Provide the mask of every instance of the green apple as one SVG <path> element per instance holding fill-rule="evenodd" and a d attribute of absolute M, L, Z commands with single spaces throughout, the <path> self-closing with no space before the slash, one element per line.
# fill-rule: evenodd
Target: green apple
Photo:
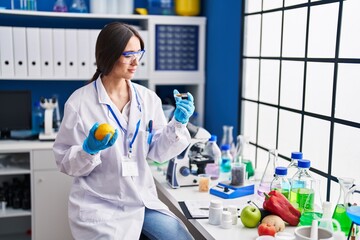
<path fill-rule="evenodd" d="M 255 228 L 258 224 L 259 223 L 261 218 L 261 214 L 260 210 L 257 207 L 250 205 L 243 208 L 240 215 L 241 221 L 245 227 L 251 228 Z"/>

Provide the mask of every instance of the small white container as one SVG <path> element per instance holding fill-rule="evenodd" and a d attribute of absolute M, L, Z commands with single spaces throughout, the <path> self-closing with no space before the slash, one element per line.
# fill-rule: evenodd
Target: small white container
<path fill-rule="evenodd" d="M 227 208 L 230 213 L 231 213 L 232 221 L 232 225 L 236 225 L 238 220 L 238 216 L 237 207 L 233 205 L 229 205 Z"/>
<path fill-rule="evenodd" d="M 222 202 L 218 200 L 211 200 L 209 210 L 209 223 L 213 225 L 220 225 L 221 223 L 222 214 L 223 210 Z"/>
<path fill-rule="evenodd" d="M 222 228 L 227 229 L 231 228 L 232 224 L 232 214 L 228 211 L 223 211 L 222 213 L 221 226 Z"/>

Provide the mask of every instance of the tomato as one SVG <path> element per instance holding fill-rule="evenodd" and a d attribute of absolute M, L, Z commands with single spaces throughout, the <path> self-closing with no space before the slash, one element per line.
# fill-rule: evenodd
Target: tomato
<path fill-rule="evenodd" d="M 276 230 L 275 226 L 272 225 L 267 223 L 263 223 L 261 224 L 260 224 L 258 228 L 258 232 L 259 236 L 266 235 L 275 236 Z"/>

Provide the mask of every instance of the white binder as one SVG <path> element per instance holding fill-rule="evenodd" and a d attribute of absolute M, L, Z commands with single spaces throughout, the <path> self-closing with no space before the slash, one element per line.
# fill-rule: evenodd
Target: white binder
<path fill-rule="evenodd" d="M 90 74 L 91 78 L 95 73 L 97 68 L 96 64 L 95 51 L 95 50 L 97 38 L 101 30 L 99 29 L 94 29 L 90 30 L 90 66 L 89 71 L 90 69 Z"/>
<path fill-rule="evenodd" d="M 65 30 L 63 29 L 53 29 L 53 50 L 54 56 L 53 60 L 54 68 L 54 76 L 57 77 L 64 77 L 65 75 Z"/>
<path fill-rule="evenodd" d="M 40 37 L 39 28 L 27 28 L 26 30 L 27 44 L 27 54 L 28 72 L 28 76 L 41 76 L 40 63 L 41 65 L 40 56 Z"/>
<path fill-rule="evenodd" d="M 53 30 L 49 28 L 41 28 L 40 31 L 40 49 L 41 69 L 41 75 L 44 77 L 50 77 L 54 76 L 54 65 L 53 44 L 53 38 L 52 36 Z"/>
<path fill-rule="evenodd" d="M 0 50 L 1 72 L 1 76 L 6 77 L 13 77 L 14 75 L 14 65 L 13 50 L 13 46 L 12 27 L 4 27 L 0 26 Z"/>
<path fill-rule="evenodd" d="M 78 69 L 77 44 L 77 30 L 75 29 L 65 29 L 65 52 L 66 68 L 65 66 L 66 72 L 66 76 L 69 77 L 73 77 L 77 78 L 78 76 Z"/>
<path fill-rule="evenodd" d="M 78 64 L 79 62 L 78 69 L 78 76 L 82 78 L 90 79 L 90 75 L 89 71 L 90 65 L 90 30 L 86 29 L 80 29 L 77 31 L 78 49 Z"/>
<path fill-rule="evenodd" d="M 14 58 L 14 64 L 15 76 L 17 76 L 26 77 L 28 73 L 27 66 L 27 59 L 26 38 L 26 31 L 25 27 L 13 27 L 13 38 Z"/>

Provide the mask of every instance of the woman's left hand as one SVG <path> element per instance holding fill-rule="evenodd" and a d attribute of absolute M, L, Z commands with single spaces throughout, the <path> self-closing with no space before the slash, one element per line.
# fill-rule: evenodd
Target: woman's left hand
<path fill-rule="evenodd" d="M 187 123 L 194 112 L 195 108 L 194 103 L 194 99 L 191 93 L 188 92 L 187 95 L 188 95 L 188 99 L 183 99 L 180 97 L 175 96 L 180 93 L 175 89 L 173 92 L 176 103 L 176 108 L 174 112 L 174 116 L 175 120 L 183 124 L 185 124 Z"/>

